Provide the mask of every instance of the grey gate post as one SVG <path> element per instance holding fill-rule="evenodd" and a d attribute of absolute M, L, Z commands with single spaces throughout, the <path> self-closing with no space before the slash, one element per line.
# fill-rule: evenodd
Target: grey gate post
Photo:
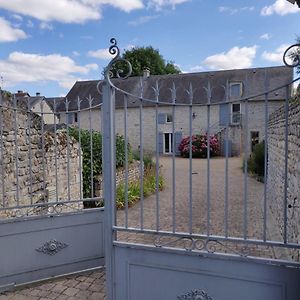
<path fill-rule="evenodd" d="M 106 79 L 103 85 L 102 96 L 103 94 L 102 124 L 103 134 L 102 141 L 103 155 L 102 153 L 103 169 L 104 191 L 105 213 L 105 232 L 104 236 L 105 240 L 105 254 L 106 276 L 106 299 L 110 300 L 114 299 L 114 286 L 113 281 L 114 275 L 113 273 L 115 269 L 114 264 L 114 258 L 113 243 L 115 234 L 113 228 L 115 221 L 115 173 L 115 127 L 114 122 L 115 100 L 115 94 Z"/>

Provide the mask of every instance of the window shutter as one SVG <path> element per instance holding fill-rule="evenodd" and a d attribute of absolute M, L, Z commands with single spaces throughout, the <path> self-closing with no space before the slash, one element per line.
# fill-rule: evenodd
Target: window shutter
<path fill-rule="evenodd" d="M 224 103 L 226 104 L 221 104 L 219 108 L 219 125 L 222 126 L 227 126 L 229 124 L 230 118 L 230 108 L 228 103 Z"/>
<path fill-rule="evenodd" d="M 163 113 L 159 113 L 158 116 L 158 124 L 165 124 L 166 118 L 165 114 Z"/>
<path fill-rule="evenodd" d="M 158 138 L 159 154 L 163 154 L 163 133 L 161 132 L 159 132 Z"/>
<path fill-rule="evenodd" d="M 182 132 L 175 132 L 175 153 L 176 155 L 180 155 L 181 154 L 178 148 L 181 142 L 182 138 Z"/>
<path fill-rule="evenodd" d="M 73 122 L 73 113 L 66 113 L 66 124 L 72 124 Z"/>

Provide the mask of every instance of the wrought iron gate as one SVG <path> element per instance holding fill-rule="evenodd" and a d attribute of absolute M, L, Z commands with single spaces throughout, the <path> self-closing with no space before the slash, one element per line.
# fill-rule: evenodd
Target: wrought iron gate
<path fill-rule="evenodd" d="M 103 224 L 104 216 L 103 208 L 88 209 L 91 203 L 102 202 L 102 194 L 86 187 L 94 187 L 95 180 L 93 163 L 96 158 L 95 150 L 99 152 L 98 145 L 93 145 L 93 134 L 92 127 L 82 132 L 78 128 L 82 127 L 68 121 L 78 113 L 78 122 L 80 126 L 80 112 L 85 111 L 88 115 L 94 107 L 91 99 L 78 99 L 79 103 L 89 104 L 85 110 L 80 106 L 74 110 L 65 99 L 52 99 L 47 102 L 42 96 L 30 97 L 26 95 L 13 95 L 1 89 L 0 94 L 0 254 L 0 291 L 6 290 L 22 284 L 103 266 L 104 262 Z M 83 173 L 84 167 L 91 171 Z"/>
<path fill-rule="evenodd" d="M 238 299 L 282 299 L 297 300 L 300 294 L 299 235 L 299 181 L 291 182 L 299 177 L 290 174 L 290 162 L 299 160 L 299 144 L 292 142 L 292 135 L 299 136 L 299 119 L 289 119 L 299 113 L 299 97 L 291 100 L 291 88 L 300 78 L 279 83 L 273 78 L 269 78 L 266 71 L 263 81 L 257 79 L 256 84 L 261 86 L 260 92 L 252 94 L 250 76 L 246 75 L 242 82 L 225 80 L 223 87 L 213 85 L 213 75 L 207 74 L 205 87 L 189 83 L 182 92 L 172 76 L 168 77 L 169 87 L 164 80 L 160 82 L 141 77 L 139 92 L 134 95 L 125 86 L 132 69 L 130 63 L 121 59 L 116 40 L 112 38 L 109 52 L 115 56 L 106 69 L 106 78 L 102 88 L 103 102 L 102 112 L 103 132 L 105 223 L 107 290 L 107 299 L 215 299 L 229 300 Z M 152 153 L 156 192 L 149 198 L 144 197 L 144 164 L 140 163 L 140 201 L 130 208 L 128 176 L 126 176 L 123 191 L 125 208 L 117 211 L 115 169 L 116 153 L 115 136 L 116 131 L 123 134 L 125 139 L 125 174 L 128 174 L 129 156 L 127 143 L 134 139 L 138 146 L 139 158 L 142 163 L 147 151 L 146 144 L 154 147 Z M 160 121 L 162 113 L 170 115 L 169 133 L 175 137 L 179 129 L 183 130 L 183 135 L 177 134 L 179 141 L 186 135 L 185 144 L 180 144 L 180 152 L 188 158 L 177 158 L 174 150 L 169 157 L 160 157 L 162 125 Z M 248 174 L 252 163 L 248 159 L 259 135 L 265 146 L 262 150 L 265 156 L 263 176 L 265 183 L 260 183 Z M 119 79 L 112 79 L 111 73 L 117 69 L 114 65 L 120 61 L 128 71 L 127 75 L 117 70 L 115 75 Z M 198 143 L 205 150 L 198 154 L 207 158 L 203 160 L 193 159 L 194 147 Z M 213 148 L 218 141 L 224 158 L 213 158 Z M 239 158 L 232 157 L 234 144 L 240 145 L 239 154 L 244 158 L 239 165 Z M 223 90 L 224 99 L 214 99 L 214 88 Z M 196 89 L 206 91 L 205 100 L 198 98 Z M 250 125 L 259 121 L 256 117 L 260 112 L 262 125 L 258 124 L 255 131 Z M 160 191 L 159 175 L 165 176 L 164 190 Z M 204 122 L 203 131 L 195 132 L 197 122 Z M 278 143 L 280 151 L 274 148 L 274 136 L 280 134 Z M 282 181 L 281 194 L 276 193 L 277 179 Z M 170 92 L 170 97 L 161 99 L 163 88 Z M 216 131 L 214 117 L 217 113 L 221 120 Z M 172 138 L 172 149 L 178 149 L 178 140 Z M 263 70 L 252 70 L 251 76 L 255 76 Z M 299 63 L 299 55 L 293 60 L 294 67 Z M 234 95 L 237 87 L 242 94 Z M 276 167 L 276 163 L 281 163 L 282 169 Z M 274 96 L 279 102 L 271 103 Z M 296 191 L 292 200 L 292 187 Z M 279 206 L 274 209 L 275 201 Z M 153 90 L 153 97 L 148 93 Z"/>

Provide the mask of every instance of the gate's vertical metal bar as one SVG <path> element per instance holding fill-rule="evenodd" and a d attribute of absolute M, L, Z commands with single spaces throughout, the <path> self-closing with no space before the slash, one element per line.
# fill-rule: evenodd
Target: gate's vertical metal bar
<path fill-rule="evenodd" d="M 4 208 L 5 206 L 5 185 L 4 180 L 5 176 L 4 175 L 4 152 L 3 133 L 3 128 L 4 126 L 3 117 L 4 116 L 3 109 L 2 90 L 0 87 L 0 135 L 0 142 L 1 160 L 1 174 L 2 176 L 1 181 L 2 199 L 2 204 Z"/>
<path fill-rule="evenodd" d="M 19 184 L 19 165 L 18 146 L 18 135 L 17 116 L 17 100 L 15 94 L 13 97 L 13 102 L 14 110 L 13 108 L 14 114 L 14 132 L 15 150 L 15 159 L 16 177 L 16 196 L 17 206 L 19 206 Z"/>
<path fill-rule="evenodd" d="M 229 120 L 230 116 L 227 116 L 226 121 L 226 131 L 225 151 L 225 198 L 225 237 L 228 237 L 228 208 L 229 202 L 228 204 L 229 185 L 229 180 L 228 176 L 229 168 L 228 158 L 229 154 L 229 148 L 228 150 L 229 144 Z M 229 107 L 229 94 L 228 96 L 229 88 L 229 84 L 227 79 L 225 90 L 226 103 Z"/>
<path fill-rule="evenodd" d="M 172 92 L 172 104 L 173 102 L 172 109 L 172 223 L 173 233 L 175 233 L 176 229 L 176 194 L 175 179 L 176 181 L 175 172 L 175 151 L 176 153 L 175 146 L 175 113 L 176 93 L 176 88 L 175 83 L 173 83 Z"/>
<path fill-rule="evenodd" d="M 265 131 L 264 136 L 265 134 L 264 154 L 265 159 L 264 160 L 264 194 L 263 215 L 263 239 L 265 242 L 267 238 L 266 234 L 267 230 L 267 187 L 268 181 L 267 174 L 268 158 L 267 160 L 268 154 L 268 117 L 269 113 L 268 104 L 268 74 L 266 69 L 265 71 L 265 78 L 264 87 L 266 92 L 265 95 L 265 104 L 264 102 L 265 110 Z"/>
<path fill-rule="evenodd" d="M 285 245 L 287 242 L 287 219 L 288 191 L 288 140 L 288 132 L 289 130 L 288 126 L 289 108 L 289 87 L 287 84 L 286 88 L 285 103 L 285 126 L 284 139 L 285 143 L 284 152 L 285 152 L 284 175 L 284 224 L 283 237 Z"/>
<path fill-rule="evenodd" d="M 93 161 L 93 139 L 92 122 L 92 115 L 91 117 L 92 111 L 92 104 L 93 100 L 91 97 L 91 95 L 90 94 L 88 99 L 89 105 L 89 124 L 90 142 L 90 169 L 91 167 L 90 178 L 91 190 L 90 197 L 93 198 L 94 196 L 94 178 Z"/>
<path fill-rule="evenodd" d="M 159 185 L 159 135 L 158 116 L 159 94 L 159 90 L 158 81 L 156 81 L 156 85 L 154 90 L 155 92 L 156 103 L 155 104 L 155 121 L 156 137 L 155 135 L 156 141 L 156 230 L 159 231 Z"/>
<path fill-rule="evenodd" d="M 43 100 L 40 105 L 41 109 L 41 125 L 42 143 L 42 161 L 43 179 L 43 189 L 44 197 L 47 195 L 46 190 L 46 174 L 45 157 L 45 138 L 44 125 L 44 121 Z"/>
<path fill-rule="evenodd" d="M 115 126 L 114 121 L 115 103 L 114 92 L 107 81 L 103 85 L 103 110 L 102 117 L 103 139 L 102 143 L 103 147 L 103 176 L 104 184 L 103 188 L 104 192 L 105 210 L 105 228 L 104 232 L 105 238 L 105 253 L 106 275 L 106 300 L 114 300 L 114 291 L 113 287 L 114 277 L 114 250 L 113 243 L 115 239 L 115 234 L 113 227 L 115 224 Z"/>
<path fill-rule="evenodd" d="M 80 150 L 81 148 L 81 106 L 81 101 L 79 97 L 79 95 L 77 99 L 78 115 L 78 139 Z M 82 152 L 83 151 L 79 150 L 79 169 L 80 191 L 80 199 L 83 199 L 83 191 L 82 174 Z"/>
<path fill-rule="evenodd" d="M 57 169 L 58 165 L 57 160 L 57 126 L 56 117 L 57 103 L 55 98 L 54 100 L 54 146 L 55 164 L 55 186 L 56 202 L 58 202 L 58 173 Z"/>
<path fill-rule="evenodd" d="M 246 99 L 245 102 L 245 129 L 244 148 L 244 207 L 243 226 L 243 235 L 244 239 L 247 239 L 248 219 L 248 99 Z"/>
<path fill-rule="evenodd" d="M 128 145 L 127 126 L 127 113 L 128 115 L 127 108 L 128 102 L 127 95 L 124 95 L 124 130 L 125 148 L 125 227 L 128 228 Z"/>
<path fill-rule="evenodd" d="M 70 125 L 68 121 L 67 128 L 67 181 L 68 187 L 67 191 L 68 195 L 68 198 L 69 202 L 71 198 L 70 195 L 70 188 L 71 190 L 70 183 L 70 142 L 69 125 Z M 73 113 L 71 112 L 69 112 L 69 102 L 66 97 L 66 113 L 70 115 L 67 115 L 72 117 L 70 118 L 73 122 Z"/>
<path fill-rule="evenodd" d="M 210 189 L 210 129 L 211 105 L 210 107 L 211 101 L 211 86 L 210 82 L 208 82 L 208 86 L 206 90 L 207 92 L 207 233 L 208 237 L 210 234 L 210 228 L 211 208 Z"/>
<path fill-rule="evenodd" d="M 193 131 L 192 124 L 192 120 L 193 100 L 193 88 L 191 83 L 188 91 L 190 103 L 189 108 L 189 233 L 192 234 L 193 220 L 193 203 L 192 184 L 192 135 Z"/>
<path fill-rule="evenodd" d="M 143 152 L 143 141 L 144 137 L 143 132 L 143 82 L 141 78 L 140 81 L 140 96 L 139 113 L 140 133 L 140 215 L 140 227 L 142 231 L 144 228 L 144 194 L 143 196 L 144 190 L 143 186 L 144 182 L 144 173 Z"/>
<path fill-rule="evenodd" d="M 28 98 L 27 105 L 27 118 L 28 136 L 27 134 L 28 140 L 28 152 L 29 170 L 29 178 L 30 182 L 29 184 L 30 202 L 31 206 L 33 203 L 33 194 L 32 196 L 33 191 L 32 180 L 33 182 L 32 165 L 32 151 L 31 132 L 31 120 L 32 116 L 30 108 L 30 103 Z"/>

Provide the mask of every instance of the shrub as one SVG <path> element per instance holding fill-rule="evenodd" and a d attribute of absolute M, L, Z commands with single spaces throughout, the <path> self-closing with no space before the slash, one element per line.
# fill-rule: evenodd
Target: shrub
<path fill-rule="evenodd" d="M 146 197 L 152 194 L 156 191 L 156 176 L 155 169 L 151 167 L 147 167 L 149 168 L 145 168 L 143 183 L 143 196 Z M 140 199 L 140 182 L 141 181 L 138 180 L 131 182 L 128 183 L 128 205 L 130 206 Z M 125 183 L 122 183 L 117 186 L 116 191 L 116 204 L 118 208 L 124 208 L 125 206 Z M 162 190 L 164 185 L 164 181 L 162 176 L 158 176 L 158 190 Z"/>
<path fill-rule="evenodd" d="M 248 164 L 248 171 L 257 175 L 262 178 L 264 177 L 265 157 L 265 145 L 264 141 L 263 141 L 254 146 L 253 153 L 252 153 L 247 162 Z"/>
<path fill-rule="evenodd" d="M 92 185 L 95 181 L 96 177 L 102 173 L 102 136 L 100 132 L 94 131 L 90 132 L 89 130 L 74 128 L 68 128 L 69 135 L 76 139 L 77 141 L 81 143 L 82 155 L 83 194 L 84 198 L 91 198 L 96 195 L 92 195 Z M 116 168 L 125 166 L 125 141 L 123 137 L 119 135 L 116 135 Z M 128 159 L 130 163 L 133 159 L 130 145 L 128 143 Z M 93 177 L 91 181 L 91 167 L 93 167 Z M 85 207 L 90 207 L 89 203 L 85 203 Z M 96 205 L 92 204 L 90 205 L 93 207 Z"/>
<path fill-rule="evenodd" d="M 152 159 L 152 156 L 148 153 L 144 153 L 143 155 L 143 159 L 144 167 L 145 169 L 150 168 L 151 168 L 156 165 L 155 164 Z M 133 153 L 133 157 L 135 160 L 139 160 L 140 162 L 140 152 L 138 151 L 134 151 Z"/>
<path fill-rule="evenodd" d="M 206 158 L 207 156 L 207 144 L 208 146 L 207 139 L 207 134 L 203 134 L 205 135 L 193 135 L 192 138 L 192 157 L 199 158 Z M 183 157 L 189 157 L 190 149 L 190 136 L 183 138 L 178 148 L 178 149 Z M 219 142 L 216 136 L 212 135 L 209 140 L 210 142 L 210 156 L 214 156 L 218 155 L 219 151 Z"/>

